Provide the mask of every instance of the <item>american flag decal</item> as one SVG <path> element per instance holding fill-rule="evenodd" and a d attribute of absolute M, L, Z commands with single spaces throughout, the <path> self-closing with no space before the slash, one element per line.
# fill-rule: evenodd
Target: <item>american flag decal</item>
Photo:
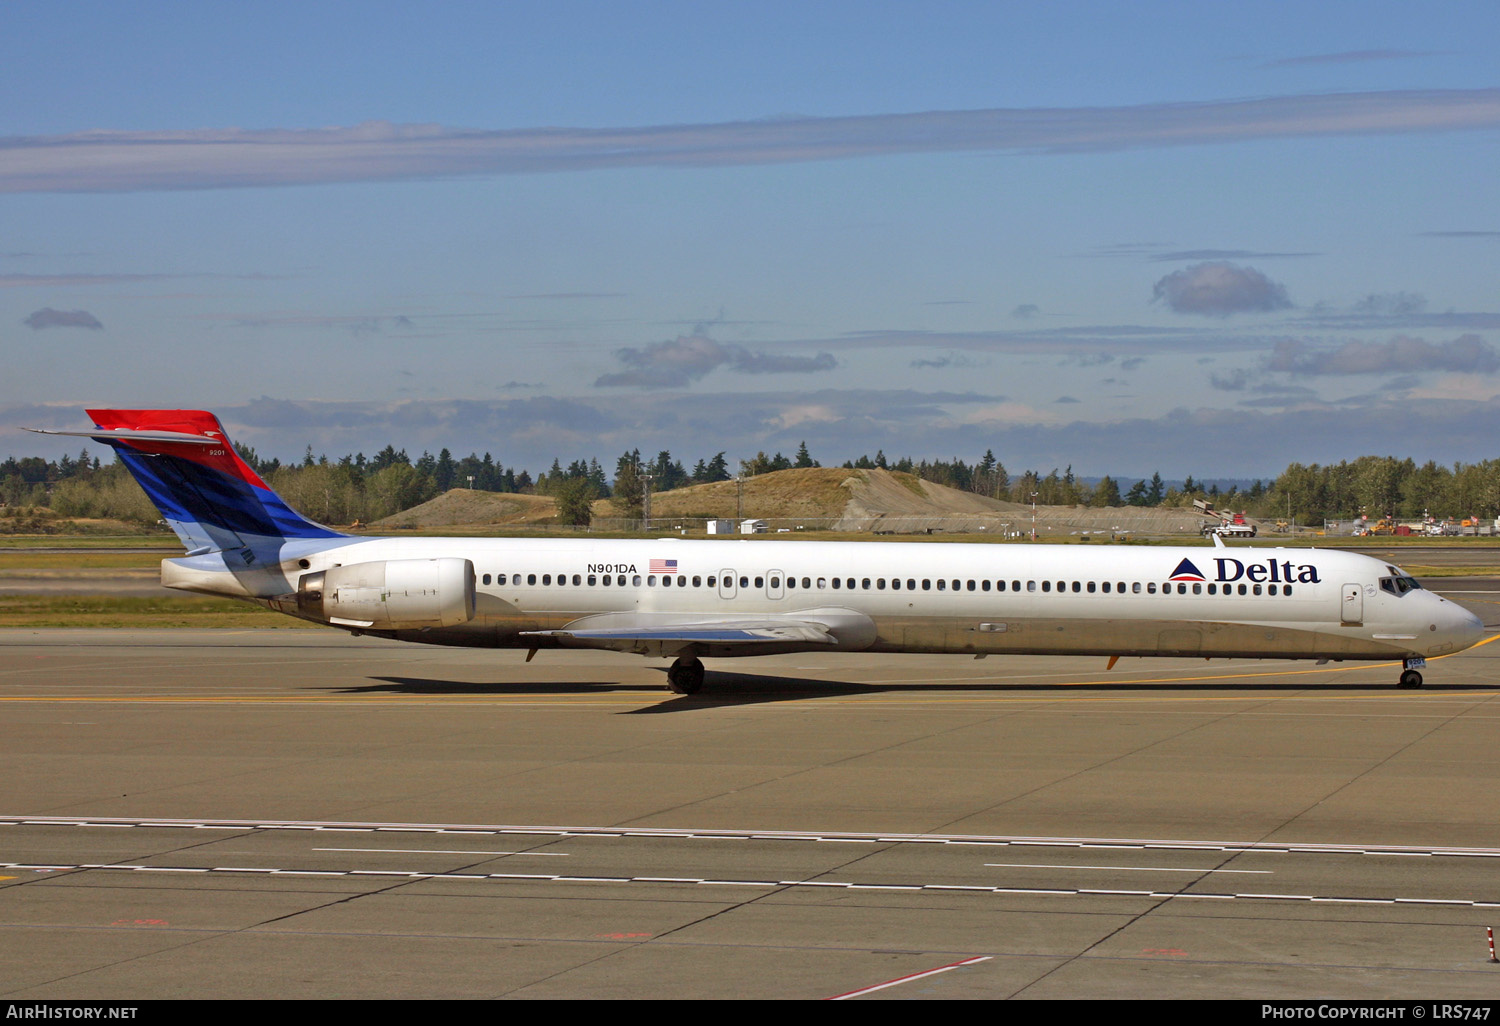
<path fill-rule="evenodd" d="M 662 559 L 651 559 L 649 562 L 649 573 L 654 574 L 676 574 L 678 571 L 678 565 L 677 560 L 673 559 L 664 560 Z"/>

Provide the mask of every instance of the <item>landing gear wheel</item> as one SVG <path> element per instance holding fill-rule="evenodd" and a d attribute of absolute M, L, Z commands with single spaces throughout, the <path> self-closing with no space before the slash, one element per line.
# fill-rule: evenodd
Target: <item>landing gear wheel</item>
<path fill-rule="evenodd" d="M 687 695 L 696 693 L 703 687 L 705 672 L 702 662 L 694 657 L 677 659 L 668 671 L 668 689 L 674 693 Z"/>
<path fill-rule="evenodd" d="M 1422 675 L 1417 670 L 1406 670 L 1400 675 L 1398 687 L 1414 689 L 1422 687 L 1423 681 Z"/>

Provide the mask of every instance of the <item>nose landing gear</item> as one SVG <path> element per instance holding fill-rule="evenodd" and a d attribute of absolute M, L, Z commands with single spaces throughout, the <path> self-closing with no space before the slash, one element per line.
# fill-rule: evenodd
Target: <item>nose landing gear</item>
<path fill-rule="evenodd" d="M 1425 666 L 1425 659 L 1420 657 L 1411 657 L 1403 660 L 1403 671 L 1399 678 L 1398 687 L 1411 689 L 1422 688 L 1423 678 L 1417 668 Z"/>

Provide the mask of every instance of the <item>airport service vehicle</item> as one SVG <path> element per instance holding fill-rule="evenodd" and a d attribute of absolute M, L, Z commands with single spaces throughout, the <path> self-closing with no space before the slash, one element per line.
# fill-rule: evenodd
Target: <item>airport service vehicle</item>
<path fill-rule="evenodd" d="M 112 445 L 188 550 L 184 556 L 162 560 L 161 581 L 168 588 L 248 600 L 280 612 L 361 634 L 429 644 L 526 649 L 585 647 L 672 659 L 667 687 L 688 695 L 704 685 L 703 659 L 832 649 L 875 653 L 1036 654 L 1122 656 L 1236 657 L 1329 660 L 1402 660 L 1399 687 L 1420 687 L 1426 658 L 1460 651 L 1478 642 L 1484 627 L 1472 613 L 1428 591 L 1396 566 L 1355 553 L 1284 548 L 1158 547 L 658 539 L 643 540 L 357 537 L 311 522 L 287 506 L 237 454 L 216 416 L 201 410 L 90 410 L 93 429 L 47 433 L 88 437 Z"/>

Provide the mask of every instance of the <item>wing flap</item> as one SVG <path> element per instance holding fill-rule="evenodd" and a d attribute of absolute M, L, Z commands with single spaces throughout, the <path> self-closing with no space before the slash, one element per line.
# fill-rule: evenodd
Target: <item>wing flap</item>
<path fill-rule="evenodd" d="M 726 619 L 699 619 L 675 622 L 621 622 L 621 618 L 611 616 L 611 626 L 590 627 L 586 618 L 560 629 L 522 632 L 526 636 L 555 638 L 565 645 L 608 649 L 645 654 L 671 654 L 696 646 L 731 646 L 745 649 L 745 655 L 760 647 L 769 648 L 808 645 L 837 645 L 838 641 L 825 624 L 789 618 Z"/>

